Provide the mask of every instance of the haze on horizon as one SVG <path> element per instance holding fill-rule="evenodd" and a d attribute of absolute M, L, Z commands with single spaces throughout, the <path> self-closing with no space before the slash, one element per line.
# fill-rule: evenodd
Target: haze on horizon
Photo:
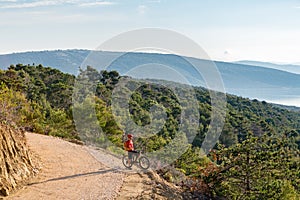
<path fill-rule="evenodd" d="M 229 61 L 246 60 L 253 60 L 277 63 L 300 63 L 300 42 L 299 38 L 300 32 L 300 0 L 271 0 L 261 1 L 257 0 L 247 1 L 222 0 L 202 1 L 175 2 L 170 0 L 147 0 L 141 1 L 131 0 L 44 0 L 40 1 L 34 0 L 0 0 L 0 27 L 1 31 L 0 44 L 0 54 L 29 51 L 65 49 L 96 49 L 101 43 L 114 36 L 130 30 L 151 27 L 173 30 L 186 36 L 193 40 L 201 46 L 213 60 Z"/>

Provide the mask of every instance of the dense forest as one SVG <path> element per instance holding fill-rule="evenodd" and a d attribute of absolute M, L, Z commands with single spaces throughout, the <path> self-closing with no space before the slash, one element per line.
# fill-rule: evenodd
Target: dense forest
<path fill-rule="evenodd" d="M 170 143 L 178 134 L 189 141 L 186 151 L 171 164 L 172 168 L 159 170 L 161 174 L 167 179 L 195 193 L 201 193 L 213 198 L 242 199 L 298 199 L 300 192 L 300 160 L 299 156 L 300 142 L 300 112 L 290 111 L 281 107 L 256 100 L 252 100 L 232 95 L 227 95 L 226 116 L 221 135 L 217 143 L 207 156 L 202 156 L 201 146 L 210 126 L 212 105 L 209 91 L 199 87 L 192 88 L 197 100 L 197 106 L 199 117 L 198 126 L 188 131 L 188 127 L 180 127 L 184 120 L 181 116 L 183 112 L 187 115 L 191 108 L 189 102 L 179 102 L 172 90 L 157 83 L 147 83 L 134 86 L 138 89 L 130 96 L 129 107 L 130 119 L 138 126 L 145 127 L 151 123 L 151 108 L 156 105 L 162 105 L 166 114 L 165 121 L 158 133 L 147 137 L 137 137 L 135 142 L 149 152 L 155 152 Z M 98 71 L 89 66 L 76 77 L 48 67 L 24 65 L 19 64 L 0 71 L 0 122 L 38 133 L 62 137 L 72 141 L 98 143 L 112 151 L 118 151 L 106 145 L 108 141 L 121 148 L 123 133 L 133 131 L 125 125 L 129 122 L 121 119 L 121 124 L 116 122 L 112 106 L 113 90 L 121 79 L 134 82 L 132 78 L 120 76 L 116 71 Z M 188 93 L 186 87 L 175 83 L 169 83 L 180 93 Z M 91 116 L 89 112 L 91 108 L 95 110 L 95 116 Z M 99 127 L 103 132 L 102 136 L 96 133 Z M 193 132 L 197 133 L 193 137 L 187 133 Z M 93 121 L 92 117 L 96 117 L 97 121 Z M 76 126 L 82 123 L 86 126 Z M 185 176 L 182 182 L 182 174 Z"/>

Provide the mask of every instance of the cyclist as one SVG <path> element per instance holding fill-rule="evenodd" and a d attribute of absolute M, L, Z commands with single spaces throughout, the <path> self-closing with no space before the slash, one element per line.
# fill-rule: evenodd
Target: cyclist
<path fill-rule="evenodd" d="M 133 154 L 138 154 L 136 160 L 138 159 L 139 153 L 139 152 L 134 150 L 134 146 L 133 142 L 132 138 L 133 140 L 133 136 L 132 134 L 128 134 L 127 136 L 128 140 L 124 143 L 124 148 L 128 153 L 128 164 L 131 165 L 132 157 L 133 159 Z"/>

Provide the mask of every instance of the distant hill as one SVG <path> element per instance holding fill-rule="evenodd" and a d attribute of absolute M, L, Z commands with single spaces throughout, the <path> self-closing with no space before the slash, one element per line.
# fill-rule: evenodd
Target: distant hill
<path fill-rule="evenodd" d="M 246 60 L 242 61 L 235 62 L 235 63 L 239 64 L 243 64 L 256 66 L 265 67 L 269 68 L 276 69 L 293 73 L 300 74 L 300 65 L 288 64 L 276 64 L 267 62 L 253 61 L 249 61 Z"/>
<path fill-rule="evenodd" d="M 253 66 L 260 64 L 258 62 L 244 64 L 220 62 L 214 61 L 223 79 L 225 92 L 245 97 L 279 103 L 284 102 L 285 99 L 300 99 L 300 75 L 267 67 Z M 168 54 L 142 53 L 123 53 L 98 51 L 93 53 L 96 60 L 90 59 L 85 63 L 99 69 L 108 61 L 113 58 L 118 57 L 113 63 L 111 63 L 108 69 L 118 70 L 122 75 L 136 67 L 151 63 L 158 63 L 170 67 L 175 71 L 185 76 L 191 84 L 196 85 L 205 86 L 204 79 L 200 78 L 188 62 L 180 56 Z M 53 67 L 67 73 L 74 74 L 78 72 L 79 67 L 91 51 L 89 50 L 58 50 L 54 51 L 29 52 L 0 55 L 0 68 L 5 69 L 11 64 L 40 64 Z M 207 65 L 208 61 L 194 58 L 187 58 L 201 68 Z M 155 73 L 164 73 L 157 70 Z"/>
<path fill-rule="evenodd" d="M 45 66 L 50 66 L 58 69 L 66 73 L 75 74 L 78 68 L 82 62 L 87 56 L 91 52 L 87 50 L 56 50 L 54 51 L 41 51 L 33 52 L 15 53 L 3 55 L 0 55 L 0 68 L 5 69 L 12 64 L 28 64 L 32 65 L 33 63 L 37 65 L 41 64 Z"/>

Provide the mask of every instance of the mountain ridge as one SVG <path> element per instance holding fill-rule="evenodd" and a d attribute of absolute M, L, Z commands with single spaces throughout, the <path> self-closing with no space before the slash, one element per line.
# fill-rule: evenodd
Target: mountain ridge
<path fill-rule="evenodd" d="M 300 74 L 300 65 L 296 64 L 278 64 L 270 62 L 255 61 L 247 60 L 240 60 L 242 61 L 233 62 L 233 63 L 249 65 L 261 67 L 263 67 L 275 69 L 292 73 L 299 74 Z"/>
<path fill-rule="evenodd" d="M 109 65 L 109 70 L 116 70 L 123 74 L 136 67 L 151 63 L 156 63 L 169 66 L 178 73 L 186 77 L 191 85 L 201 86 L 205 86 L 205 80 L 195 73 L 195 69 L 185 60 L 190 60 L 198 66 L 204 66 L 211 61 L 171 54 L 143 53 L 133 53 L 98 51 L 94 51 L 81 49 L 71 49 L 69 50 L 63 50 L 28 52 L 0 55 L 0 68 L 4 69 L 8 67 L 12 64 L 16 64 L 20 63 L 25 64 L 41 64 L 45 66 L 49 66 L 70 74 L 77 74 L 80 67 L 84 61 L 87 65 L 89 63 L 85 61 L 93 61 L 90 59 L 86 60 L 92 51 L 100 62 L 91 63 L 92 66 L 98 69 L 103 69 L 103 66 L 95 66 L 92 64 L 103 64 L 108 62 L 113 58 L 118 58 Z M 300 98 L 300 75 L 276 69 L 272 69 L 265 67 L 235 63 L 230 63 L 218 61 L 213 61 L 219 71 L 224 83 L 224 90 L 228 93 L 253 99 L 257 99 L 282 104 L 283 99 L 294 98 Z"/>

